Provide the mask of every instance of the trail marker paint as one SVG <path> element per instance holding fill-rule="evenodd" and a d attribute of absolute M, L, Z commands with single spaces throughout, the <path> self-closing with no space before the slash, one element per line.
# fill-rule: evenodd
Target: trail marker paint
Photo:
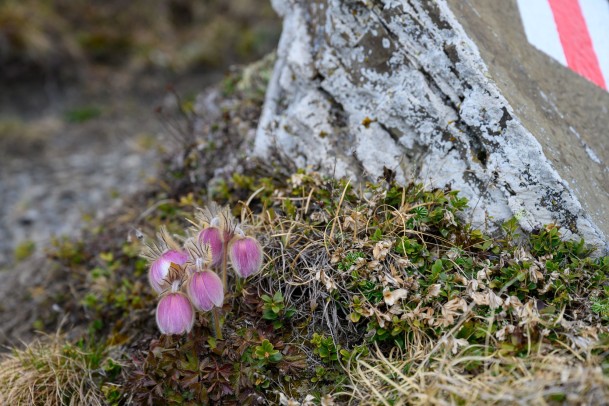
<path fill-rule="evenodd" d="M 609 0 L 517 0 L 520 13 L 527 38 L 531 44 L 556 60 L 604 89 L 609 90 Z"/>

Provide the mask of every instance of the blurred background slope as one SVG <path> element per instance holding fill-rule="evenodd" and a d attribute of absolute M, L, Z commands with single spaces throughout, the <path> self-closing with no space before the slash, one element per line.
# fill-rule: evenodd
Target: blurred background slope
<path fill-rule="evenodd" d="M 73 234 L 120 203 L 120 197 L 139 189 L 156 171 L 155 159 L 162 147 L 163 122 L 154 115 L 155 107 L 170 102 L 164 90 L 170 83 L 185 101 L 192 100 L 205 86 L 219 80 L 230 64 L 242 64 L 258 59 L 275 48 L 280 31 L 280 23 L 267 0 L 89 0 L 0 0 L 0 267 L 7 267 L 34 254 L 54 236 Z"/>
<path fill-rule="evenodd" d="M 268 2 L 260 0 L 136 0 L 127 2 L 119 0 L 102 1 L 98 0 L 4 0 L 0 4 L 0 60 L 3 79 L 20 79 L 32 75 L 44 75 L 56 79 L 72 76 L 82 72 L 82 68 L 94 64 L 104 64 L 116 66 L 129 66 L 138 70 L 161 68 L 179 72 L 202 67 L 221 67 L 231 63 L 247 61 L 266 52 L 274 45 L 278 32 L 277 19 Z"/>

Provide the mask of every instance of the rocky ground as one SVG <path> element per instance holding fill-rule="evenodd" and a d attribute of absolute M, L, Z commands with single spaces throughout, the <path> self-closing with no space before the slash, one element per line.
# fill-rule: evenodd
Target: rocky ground
<path fill-rule="evenodd" d="M 36 0 L 10 1 L 0 3 L 0 295 L 3 299 L 0 309 L 0 343 L 16 343 L 31 338 L 32 327 L 41 329 L 48 322 L 41 316 L 53 303 L 41 300 L 64 288 L 46 261 L 47 253 L 57 239 L 74 238 L 99 226 L 100 220 L 124 206 L 126 200 L 157 178 L 159 157 L 184 141 L 175 138 L 175 108 L 191 109 L 196 95 L 211 83 L 219 82 L 230 65 L 255 60 L 274 48 L 279 31 L 278 21 L 267 1 L 257 0 L 214 1 L 202 2 L 164 0 L 146 1 L 146 7 L 136 1 L 125 7 L 119 0 L 100 3 L 58 1 L 50 4 Z"/>
<path fill-rule="evenodd" d="M 143 188 L 157 176 L 159 155 L 177 145 L 170 135 L 171 120 L 154 111 L 160 106 L 168 107 L 176 104 L 175 94 L 165 91 L 168 84 L 175 84 L 175 91 L 187 100 L 194 96 L 191 89 L 200 89 L 222 76 L 216 72 L 193 74 L 173 80 L 168 76 L 156 75 L 140 78 L 111 70 L 97 73 L 86 85 L 73 85 L 61 88 L 52 84 L 17 85 L 2 94 L 0 113 L 1 140 L 0 193 L 0 296 L 4 298 L 1 315 L 3 332 L 10 332 L 10 338 L 3 333 L 0 342 L 24 339 L 40 317 L 38 297 L 48 295 L 40 289 L 56 286 L 48 280 L 54 276 L 46 264 L 46 250 L 55 240 L 67 237 L 77 237 L 124 204 L 124 200 Z"/>
<path fill-rule="evenodd" d="M 0 7 L 0 269 L 29 256 L 35 249 L 44 246 L 53 235 L 71 234 L 83 226 L 83 220 L 96 220 L 121 203 L 115 197 L 129 195 L 154 173 L 154 151 L 159 134 L 168 132 L 153 110 L 167 101 L 165 85 L 173 84 L 185 103 L 192 101 L 195 94 L 220 77 L 229 65 L 256 60 L 274 48 L 279 32 L 278 20 L 267 1 L 261 0 L 204 1 L 174 0 L 132 1 L 127 7 L 123 2 L 114 0 L 98 3 L 63 0 L 51 3 L 37 0 L 6 0 Z"/>
<path fill-rule="evenodd" d="M 19 86 L 2 93 L 0 123 L 2 134 L 2 157 L 0 191 L 0 266 L 7 266 L 48 244 L 54 236 L 73 235 L 121 204 L 120 196 L 128 196 L 145 185 L 147 179 L 153 178 L 157 171 L 156 159 L 159 148 L 171 148 L 171 140 L 163 136 L 167 122 L 155 112 L 155 107 L 174 102 L 172 95 L 165 92 L 169 79 L 158 76 L 139 78 L 135 81 L 127 76 L 110 72 L 92 80 L 90 86 L 48 90 L 54 86 Z M 210 82 L 218 78 L 218 74 L 202 74 L 178 79 L 177 92 L 189 96 L 187 89 L 200 89 Z"/>

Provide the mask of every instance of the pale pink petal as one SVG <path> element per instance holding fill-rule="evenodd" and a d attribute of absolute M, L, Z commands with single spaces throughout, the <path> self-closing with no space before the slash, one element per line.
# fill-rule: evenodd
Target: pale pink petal
<path fill-rule="evenodd" d="M 186 286 L 187 293 L 196 309 L 203 311 L 210 311 L 214 306 L 221 307 L 224 301 L 224 290 L 221 279 L 219 278 L 217 274 L 211 271 L 195 272 L 190 278 Z"/>
<path fill-rule="evenodd" d="M 169 285 L 166 279 L 171 263 L 175 263 L 181 266 L 188 260 L 188 254 L 184 252 L 173 250 L 169 250 L 164 253 L 152 263 L 149 272 L 148 277 L 151 287 L 158 293 L 162 293 Z"/>
<path fill-rule="evenodd" d="M 231 242 L 229 248 L 229 253 L 232 265 L 238 276 L 245 278 L 259 271 L 262 264 L 262 250 L 258 241 L 251 237 L 235 237 Z"/>
<path fill-rule="evenodd" d="M 164 259 L 177 264 L 181 266 L 185 264 L 188 260 L 188 253 L 184 251 L 170 250 L 165 252 L 162 256 Z"/>
<path fill-rule="evenodd" d="M 215 227 L 209 227 L 204 229 L 200 232 L 198 237 L 201 244 L 205 244 L 209 245 L 211 251 L 212 257 L 212 266 L 217 266 L 221 263 L 223 254 L 223 249 L 224 247 L 222 239 L 220 230 Z"/>
<path fill-rule="evenodd" d="M 162 334 L 182 334 L 190 332 L 194 324 L 194 312 L 191 304 L 188 298 L 183 294 L 179 292 L 167 294 L 161 298 L 157 306 L 156 317 L 157 324 Z"/>

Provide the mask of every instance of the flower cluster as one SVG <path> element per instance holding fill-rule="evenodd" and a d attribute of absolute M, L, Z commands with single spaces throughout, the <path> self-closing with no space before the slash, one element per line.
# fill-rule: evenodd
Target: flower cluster
<path fill-rule="evenodd" d="M 216 336 L 221 339 L 220 316 L 218 312 L 223 306 L 228 280 L 227 270 L 229 261 L 237 277 L 246 278 L 260 270 L 263 260 L 262 248 L 255 238 L 247 236 L 230 213 L 229 208 L 221 208 L 213 205 L 208 208 L 200 210 L 190 236 L 180 245 L 163 227 L 158 235 L 158 241 L 148 244 L 143 254 L 151 263 L 148 276 L 151 287 L 160 295 L 156 313 L 157 324 L 162 334 L 182 334 L 190 332 L 194 324 L 195 311 L 204 312 L 212 311 Z M 216 271 L 221 272 L 221 278 Z"/>

